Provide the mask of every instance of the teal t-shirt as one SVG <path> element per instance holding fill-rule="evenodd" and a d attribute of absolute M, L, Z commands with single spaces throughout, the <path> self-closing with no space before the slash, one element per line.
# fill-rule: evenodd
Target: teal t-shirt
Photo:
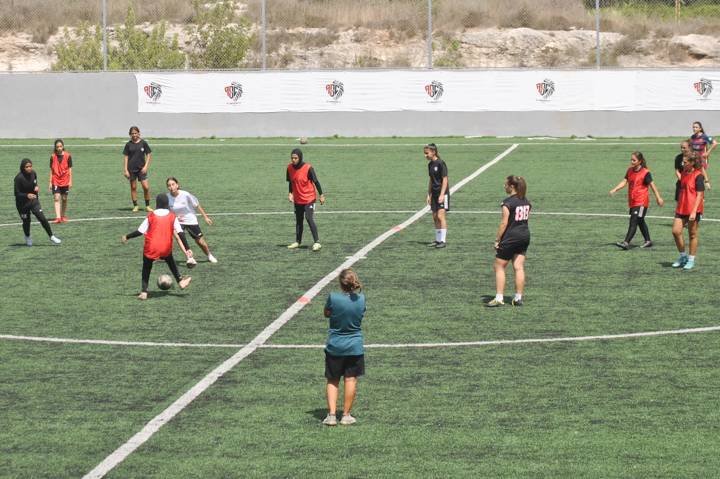
<path fill-rule="evenodd" d="M 328 296 L 325 307 L 331 311 L 329 322 L 328 338 L 325 351 L 334 356 L 352 356 L 364 354 L 363 339 L 361 328 L 361 323 L 366 310 L 365 297 L 362 293 L 349 293 L 351 294 L 333 292 Z"/>

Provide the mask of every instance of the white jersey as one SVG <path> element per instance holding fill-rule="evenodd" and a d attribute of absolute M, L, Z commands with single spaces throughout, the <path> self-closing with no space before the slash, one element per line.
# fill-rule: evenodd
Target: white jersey
<path fill-rule="evenodd" d="M 180 189 L 177 196 L 173 196 L 169 193 L 167 194 L 169 201 L 169 207 L 176 215 L 181 225 L 198 225 L 198 219 L 196 215 L 196 209 L 199 205 L 198 199 L 190 193 Z"/>

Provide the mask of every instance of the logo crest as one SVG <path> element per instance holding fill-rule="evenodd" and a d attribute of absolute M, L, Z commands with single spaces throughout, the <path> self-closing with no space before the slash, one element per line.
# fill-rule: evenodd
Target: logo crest
<path fill-rule="evenodd" d="M 702 77 L 699 81 L 694 83 L 694 87 L 697 92 L 703 99 L 707 99 L 713 90 L 712 80 L 703 78 Z"/>
<path fill-rule="evenodd" d="M 536 84 L 536 88 L 543 101 L 544 100 L 547 100 L 554 94 L 555 90 L 555 82 L 549 79 L 545 79 L 541 82 Z"/>
<path fill-rule="evenodd" d="M 344 84 L 340 81 L 335 80 L 331 83 L 325 85 L 326 92 L 332 99 L 336 101 L 340 99 L 344 93 Z"/>
<path fill-rule="evenodd" d="M 431 83 L 425 86 L 425 90 L 428 96 L 430 96 L 434 101 L 438 101 L 442 97 L 444 90 L 443 84 L 439 81 L 432 81 Z"/>
<path fill-rule="evenodd" d="M 159 83 L 152 82 L 148 85 L 144 86 L 144 91 L 149 98 L 153 101 L 157 101 L 162 95 L 162 87 Z"/>
<path fill-rule="evenodd" d="M 237 102 L 243 94 L 243 89 L 242 84 L 237 82 L 233 82 L 229 85 L 224 87 L 224 90 L 226 94 L 232 101 Z"/>

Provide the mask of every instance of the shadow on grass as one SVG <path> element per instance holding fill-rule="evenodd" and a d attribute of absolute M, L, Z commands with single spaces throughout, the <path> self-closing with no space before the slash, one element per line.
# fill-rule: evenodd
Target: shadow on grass
<path fill-rule="evenodd" d="M 306 410 L 306 414 L 310 415 L 321 421 L 326 417 L 327 413 L 327 409 L 325 408 L 317 408 L 319 409 L 315 409 L 307 411 Z"/>

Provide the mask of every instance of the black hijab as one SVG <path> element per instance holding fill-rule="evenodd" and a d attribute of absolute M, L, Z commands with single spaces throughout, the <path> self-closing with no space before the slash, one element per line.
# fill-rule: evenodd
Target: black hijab
<path fill-rule="evenodd" d="M 299 160 L 297 164 L 293 164 L 294 169 L 298 169 L 302 167 L 304 163 L 303 162 L 303 155 L 302 151 L 298 148 L 292 149 L 291 156 L 294 154 L 298 156 Z"/>
<path fill-rule="evenodd" d="M 31 165 L 32 161 L 26 158 L 21 160 L 20 165 L 20 173 L 24 175 L 25 177 L 30 178 L 32 175 L 32 173 L 26 173 L 25 170 L 25 166 L 30 163 Z"/>
<path fill-rule="evenodd" d="M 169 198 L 168 200 L 167 194 L 163 193 L 162 194 L 158 194 L 156 197 L 156 209 L 169 209 Z"/>

